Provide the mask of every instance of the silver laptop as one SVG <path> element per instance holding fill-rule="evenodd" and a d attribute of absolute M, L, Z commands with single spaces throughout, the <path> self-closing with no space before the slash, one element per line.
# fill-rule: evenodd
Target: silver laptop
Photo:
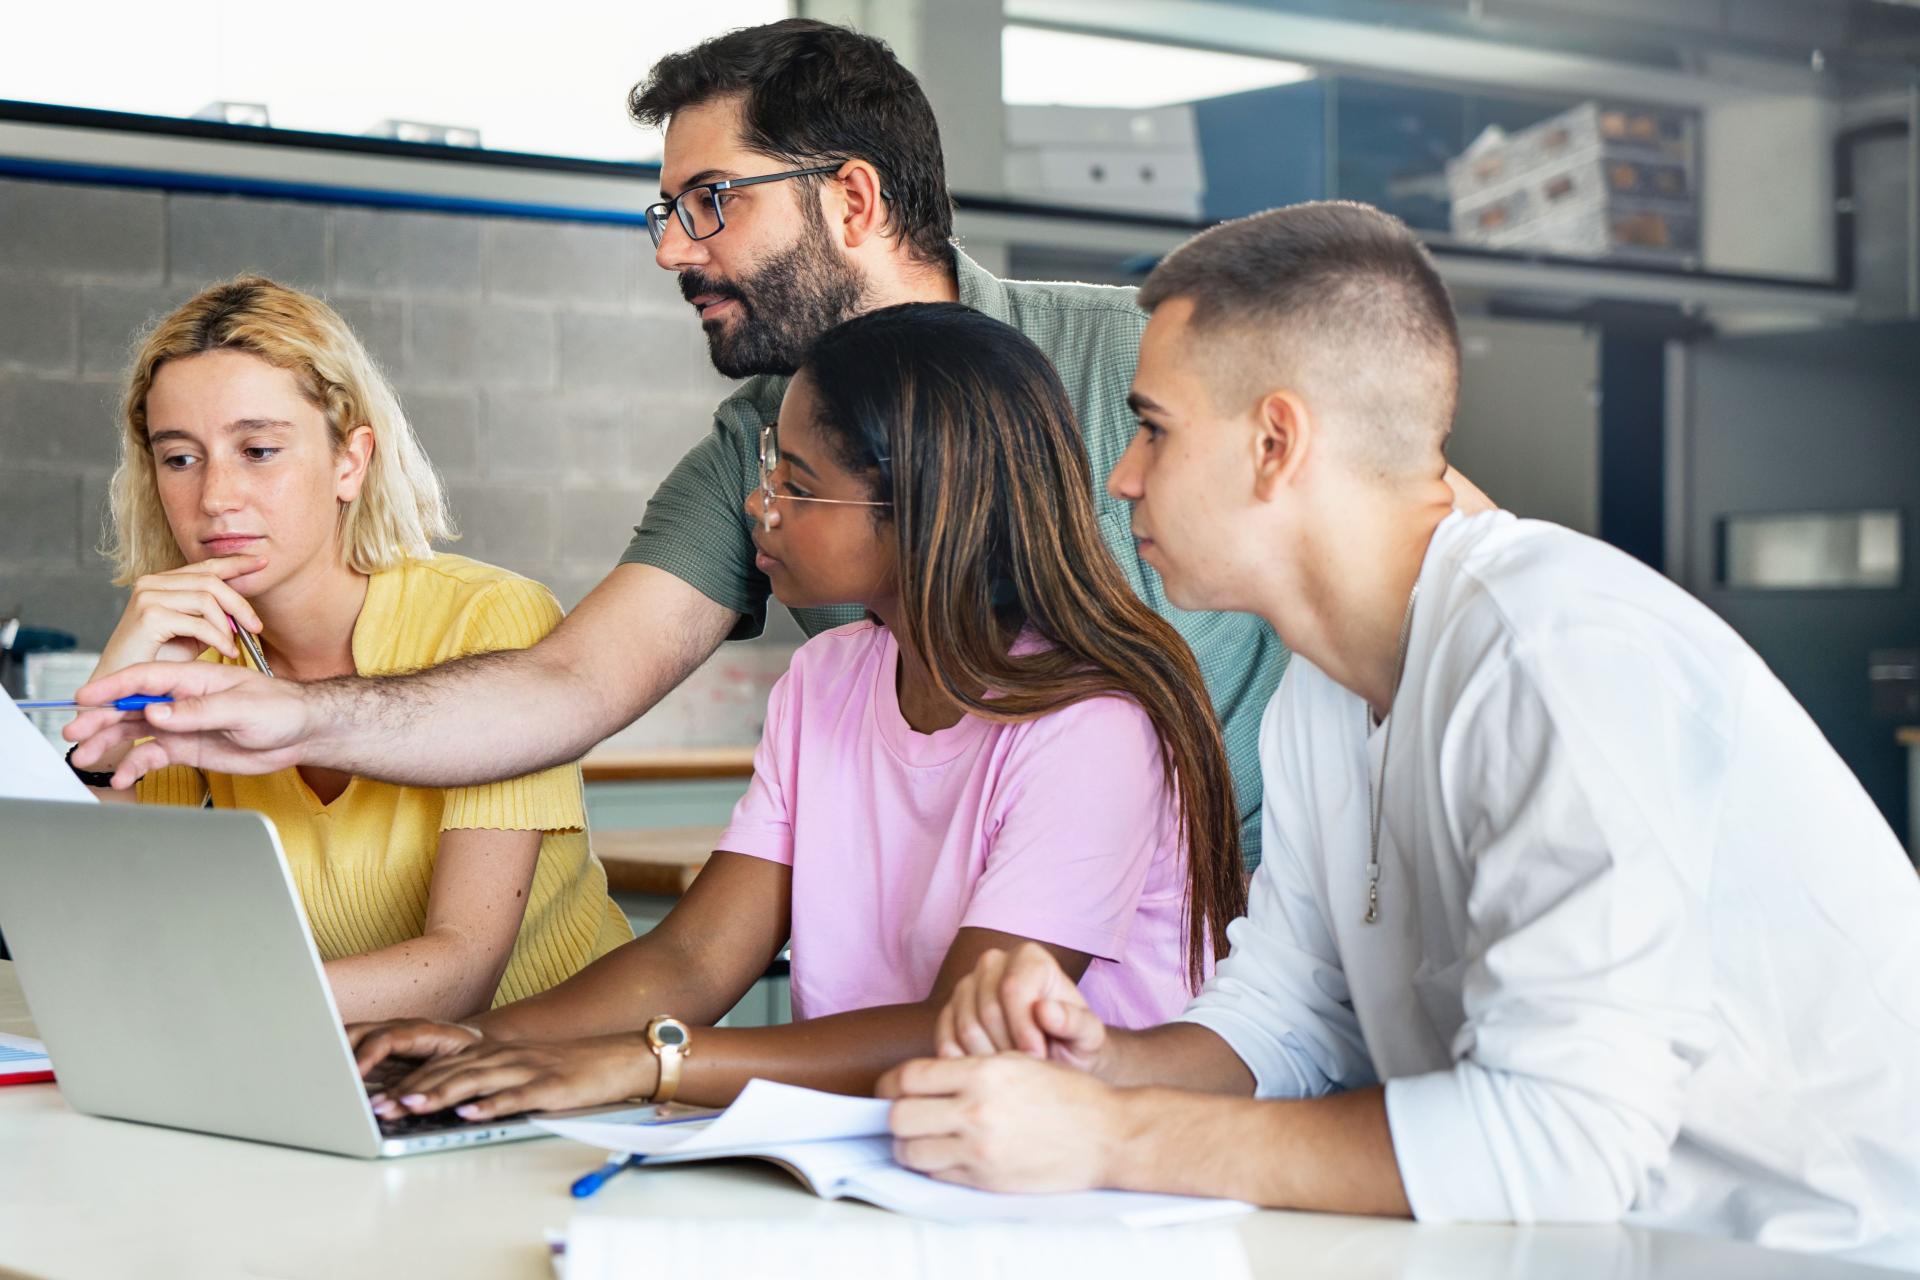
<path fill-rule="evenodd" d="M 368 1158 L 546 1136 L 523 1118 L 468 1124 L 446 1114 L 383 1126 L 370 1108 L 273 826 L 258 813 L 0 798 L 0 926 L 66 1102 L 89 1114 Z M 651 1107 L 621 1113 L 645 1119 Z"/>

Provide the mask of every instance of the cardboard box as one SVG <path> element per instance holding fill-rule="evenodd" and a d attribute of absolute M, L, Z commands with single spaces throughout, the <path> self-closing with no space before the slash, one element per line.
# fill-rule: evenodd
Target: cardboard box
<path fill-rule="evenodd" d="M 1462 240 L 1496 247 L 1534 248 L 1577 256 L 1628 258 L 1683 263 L 1700 255 L 1700 229 L 1686 120 L 1668 113 L 1605 108 L 1590 103 L 1509 136 L 1490 129 L 1447 167 L 1452 232 Z"/>

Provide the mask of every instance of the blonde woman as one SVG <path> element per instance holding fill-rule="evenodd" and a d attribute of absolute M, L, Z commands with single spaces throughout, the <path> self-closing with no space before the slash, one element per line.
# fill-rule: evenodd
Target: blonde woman
<path fill-rule="evenodd" d="M 560 608 L 545 587 L 498 568 L 430 549 L 452 534 L 441 487 L 388 385 L 344 321 L 320 300 L 256 276 L 208 288 L 160 322 L 138 349 L 125 396 L 108 550 L 132 596 L 94 675 L 156 659 L 247 662 L 236 628 L 244 628 L 275 677 L 305 681 L 409 671 L 473 653 L 529 647 L 559 622 Z M 490 785 L 443 789 L 393 785 L 307 765 L 249 778 L 174 766 L 143 778 L 135 793 L 141 802 L 254 809 L 276 824 L 342 1016 L 348 1021 L 409 1016 L 458 1019 L 549 988 L 632 936 L 587 845 L 580 773 L 571 765 Z M 127 798 L 99 784 L 102 799 Z"/>

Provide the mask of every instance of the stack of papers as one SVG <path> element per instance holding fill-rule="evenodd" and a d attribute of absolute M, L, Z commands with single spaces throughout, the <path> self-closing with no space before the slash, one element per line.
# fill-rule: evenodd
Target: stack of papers
<path fill-rule="evenodd" d="M 0 798 L 67 801 L 95 803 L 97 798 L 79 782 L 58 751 L 32 725 L 5 691 L 0 689 Z M 41 1042 L 21 1036 L 0 1033 L 0 1085 L 22 1084 L 53 1080 L 52 1065 Z"/>
<path fill-rule="evenodd" d="M 960 1227 L 875 1218 L 857 1223 L 790 1220 L 579 1217 L 570 1224 L 559 1274 L 567 1280 L 750 1280 L 846 1280 L 850 1277 L 913 1277 L 917 1280 L 1066 1280 L 1087 1275 L 1107 1280 L 1166 1280 L 1195 1275 L 1213 1280 L 1247 1280 L 1251 1273 L 1236 1231 L 1228 1227 L 1188 1227 L 1142 1235 L 1114 1227 L 1015 1225 Z"/>
<path fill-rule="evenodd" d="M 780 1164 L 823 1198 L 854 1198 L 896 1212 L 942 1222 L 1101 1223 L 1143 1227 L 1200 1221 L 1250 1212 L 1252 1206 L 1236 1201 L 1118 1191 L 1025 1195 L 991 1193 L 937 1181 L 894 1162 L 887 1119 L 890 1104 L 884 1100 L 850 1097 L 754 1079 L 732 1106 L 712 1119 L 664 1126 L 591 1120 L 542 1120 L 534 1123 L 550 1132 L 611 1151 L 642 1156 L 649 1166 L 718 1158 L 758 1157 Z"/>
<path fill-rule="evenodd" d="M 53 1080 L 52 1065 L 41 1042 L 22 1036 L 0 1033 L 0 1086 Z"/>

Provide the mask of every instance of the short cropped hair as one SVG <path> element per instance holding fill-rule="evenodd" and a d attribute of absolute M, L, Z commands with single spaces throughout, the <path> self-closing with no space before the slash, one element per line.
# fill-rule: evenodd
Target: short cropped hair
<path fill-rule="evenodd" d="M 1278 208 L 1218 225 L 1197 235 L 1167 256 L 1151 273 L 1138 298 L 1148 311 L 1176 297 L 1191 301 L 1193 336 L 1205 340 L 1216 403 L 1260 397 L 1287 379 L 1322 412 L 1341 420 L 1337 428 L 1352 457 L 1385 478 L 1426 470 L 1443 451 L 1457 403 L 1460 359 L 1457 323 L 1450 298 L 1424 246 L 1400 220 L 1370 206 L 1350 201 L 1323 201 Z"/>
<path fill-rule="evenodd" d="M 659 60 L 628 96 L 629 115 L 639 124 L 660 128 L 679 111 L 738 94 L 743 100 L 742 143 L 752 151 L 799 168 L 860 158 L 881 173 L 890 228 L 917 262 L 944 267 L 951 261 L 953 205 L 946 183 L 941 139 L 933 111 L 919 83 L 882 40 L 837 25 L 795 18 L 726 33 Z"/>
<path fill-rule="evenodd" d="M 147 401 L 157 371 L 168 362 L 214 351 L 242 351 L 290 373 L 303 396 L 324 414 L 331 449 L 338 453 L 353 428 L 364 424 L 373 430 L 374 448 L 359 495 L 347 506 L 339 526 L 344 561 L 356 571 L 369 574 L 432 555 L 431 542 L 455 537 L 443 489 L 384 375 L 343 319 L 320 299 L 260 276 L 244 276 L 207 288 L 165 317 L 141 340 L 128 377 L 119 427 L 121 456 L 110 486 L 111 523 L 101 551 L 114 561 L 118 586 L 186 564 L 162 507 L 148 434 Z"/>

